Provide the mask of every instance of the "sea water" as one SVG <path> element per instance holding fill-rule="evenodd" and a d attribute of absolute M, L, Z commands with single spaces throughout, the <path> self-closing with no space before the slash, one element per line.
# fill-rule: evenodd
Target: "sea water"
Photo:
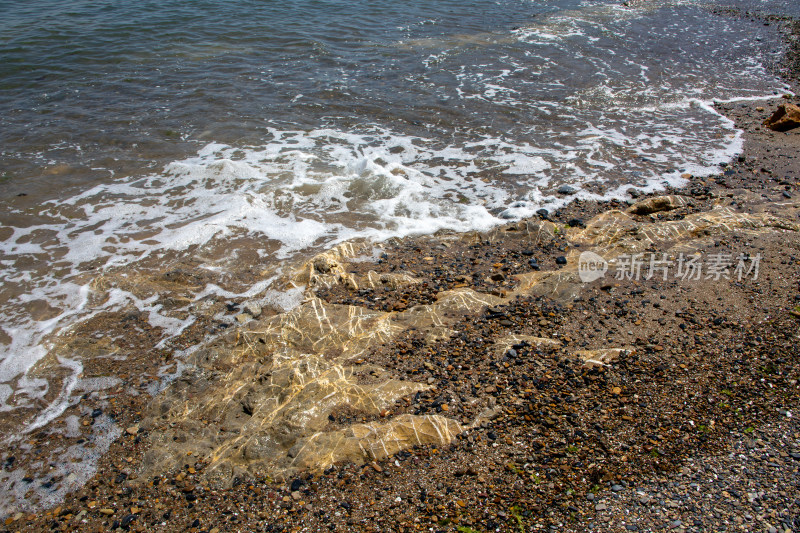
<path fill-rule="evenodd" d="M 787 91 L 775 68 L 784 50 L 774 26 L 754 18 L 717 14 L 719 6 L 769 12 L 791 9 L 779 2 L 737 0 L 717 5 L 699 1 L 445 0 L 435 2 L 299 0 L 289 2 L 168 0 L 115 2 L 32 0 L 23 3 L 0 0 L 0 411 L 7 446 L 20 446 L 25 435 L 46 429 L 89 391 L 97 394 L 120 383 L 114 375 L 85 378 L 83 351 L 57 351 L 58 340 L 99 314 L 130 309 L 144 313 L 161 350 L 197 320 L 197 303 L 209 296 L 257 299 L 287 310 L 301 301 L 302 289 L 272 286 L 286 264 L 348 239 L 380 240 L 443 230 L 481 230 L 577 199 L 624 198 L 631 187 L 647 193 L 712 174 L 741 150 L 741 132 L 712 108 L 715 100 L 757 99 Z M 188 261 L 209 274 L 179 305 L 167 308 L 155 293 L 137 293 L 135 280 Z M 91 462 L 121 430 L 103 418 L 104 435 L 91 452 L 85 450 L 87 468 L 63 472 L 71 481 L 47 496 L 52 501 L 91 475 Z M 18 472 L 0 478 L 1 489 L 22 497 Z M 74 432 L 77 419 L 66 417 L 59 431 Z M 254 269 L 264 272 L 260 277 L 231 274 Z M 175 377 L 178 367 L 164 371 L 164 377 Z"/>

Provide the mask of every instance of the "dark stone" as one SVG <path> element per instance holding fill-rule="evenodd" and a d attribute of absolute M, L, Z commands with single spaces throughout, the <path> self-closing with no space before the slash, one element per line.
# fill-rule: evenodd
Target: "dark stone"
<path fill-rule="evenodd" d="M 586 228 L 585 224 L 583 220 L 579 218 L 574 218 L 569 220 L 567 224 L 571 227 L 575 227 Z"/>
<path fill-rule="evenodd" d="M 566 257 L 562 256 L 560 256 L 556 258 L 556 264 L 559 265 L 565 265 L 567 264 L 567 260 Z"/>
<path fill-rule="evenodd" d="M 502 310 L 497 308 L 488 307 L 486 312 L 488 318 L 494 318 L 505 317 L 506 313 Z"/>
<path fill-rule="evenodd" d="M 537 209 L 536 214 L 542 219 L 547 220 L 549 216 L 549 211 L 543 208 L 538 210 Z"/>
<path fill-rule="evenodd" d="M 119 527 L 124 528 L 122 529 L 127 530 L 129 529 L 131 524 L 136 520 L 137 516 L 133 514 L 127 514 L 122 520 Z"/>
<path fill-rule="evenodd" d="M 292 481 L 292 482 L 290 486 L 292 492 L 298 491 L 302 487 L 304 483 L 301 479 L 297 478 Z"/>

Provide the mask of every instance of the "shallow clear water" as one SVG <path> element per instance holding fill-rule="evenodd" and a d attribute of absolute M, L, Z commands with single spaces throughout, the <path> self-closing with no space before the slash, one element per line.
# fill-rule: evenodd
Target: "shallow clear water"
<path fill-rule="evenodd" d="M 683 183 L 682 173 L 706 176 L 740 150 L 739 133 L 709 106 L 713 99 L 757 98 L 786 90 L 769 70 L 783 52 L 773 25 L 715 15 L 702 2 L 640 2 L 629 6 L 603 1 L 448 0 L 436 2 L 299 0 L 287 3 L 246 1 L 72 2 L 0 2 L 0 411 L 34 408 L 18 431 L 44 426 L 75 398 L 67 378 L 54 382 L 28 374 L 52 350 L 55 335 L 99 312 L 134 307 L 145 310 L 167 340 L 193 321 L 189 308 L 168 312 L 156 303 L 158 295 L 141 296 L 113 281 L 112 270 L 140 276 L 186 258 L 220 275 L 214 287 L 199 287 L 196 295 L 267 295 L 290 306 L 293 297 L 278 294 L 265 277 L 254 287 L 223 273 L 254 259 L 273 273 L 286 261 L 343 240 L 361 237 L 379 239 L 444 229 L 481 229 L 574 199 L 622 196 L 631 185 L 648 191 Z M 77 377 L 81 355 L 52 356 L 55 368 Z M 781 8 L 776 3 L 735 1 L 725 5 L 766 10 Z M 556 192 L 565 183 L 575 188 L 569 195 Z"/>

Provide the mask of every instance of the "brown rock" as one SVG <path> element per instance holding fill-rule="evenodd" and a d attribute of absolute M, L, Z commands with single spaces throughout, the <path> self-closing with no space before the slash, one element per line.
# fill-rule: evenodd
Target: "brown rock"
<path fill-rule="evenodd" d="M 672 210 L 683 206 L 687 204 L 687 198 L 680 196 L 668 195 L 649 198 L 636 203 L 627 210 L 631 213 L 639 215 L 645 215 L 657 212 Z"/>
<path fill-rule="evenodd" d="M 573 356 L 577 356 L 583 360 L 585 366 L 605 366 L 610 363 L 617 360 L 620 356 L 626 356 L 631 354 L 635 351 L 633 347 L 625 347 L 623 348 L 616 348 L 592 350 L 581 350 L 574 353 Z"/>
<path fill-rule="evenodd" d="M 787 131 L 800 126 L 800 107 L 793 104 L 781 104 L 775 112 L 767 119 L 762 123 L 773 131 Z"/>

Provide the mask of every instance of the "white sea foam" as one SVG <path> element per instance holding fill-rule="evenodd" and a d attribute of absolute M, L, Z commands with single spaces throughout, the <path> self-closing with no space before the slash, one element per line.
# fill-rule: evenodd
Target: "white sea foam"
<path fill-rule="evenodd" d="M 62 367 L 70 370 L 70 375 L 65 378 L 62 388 L 57 398 L 52 402 L 25 428 L 25 432 L 30 432 L 44 426 L 62 414 L 70 404 L 72 400 L 71 394 L 78 382 L 83 369 L 83 365 L 80 361 L 63 358 L 59 358 L 59 362 Z"/>
<path fill-rule="evenodd" d="M 5 497 L 0 500 L 0 514 L 5 516 L 23 509 L 30 509 L 30 505 L 25 503 L 31 501 L 30 494 L 32 490 L 40 507 L 51 507 L 61 502 L 66 494 L 84 485 L 97 471 L 97 461 L 108 449 L 111 443 L 121 434 L 121 430 L 109 416 L 101 415 L 94 420 L 91 433 L 86 441 L 70 446 L 56 446 L 46 459 L 48 466 L 48 481 L 28 479 L 26 470 L 22 468 L 0 470 L 0 491 Z M 65 428 L 61 431 L 66 435 L 80 434 L 77 417 L 68 417 L 65 421 Z M 42 463 L 33 463 L 29 468 L 38 468 Z"/>
<path fill-rule="evenodd" d="M 270 140 L 261 146 L 243 148 L 210 143 L 189 158 L 167 165 L 163 172 L 99 185 L 75 196 L 48 204 L 42 213 L 51 223 L 16 228 L 3 245 L 3 270 L 9 280 L 23 281 L 33 287 L 15 300 L 20 304 L 37 299 L 54 303 L 61 313 L 42 321 L 30 320 L 20 308 L 5 310 L 5 330 L 12 339 L 0 362 L 0 382 L 8 383 L 24 375 L 46 352 L 45 339 L 57 329 L 98 312 L 132 306 L 148 314 L 151 326 L 163 329 L 164 340 L 181 333 L 194 319 L 169 317 L 155 304 L 158 294 L 144 300 L 118 288 L 112 288 L 100 303 L 87 310 L 90 286 L 72 281 L 90 261 L 108 269 L 169 251 L 185 251 L 246 234 L 274 244 L 270 256 L 281 259 L 302 251 L 355 238 L 381 239 L 440 230 L 488 229 L 506 219 L 531 215 L 540 207 L 556 208 L 571 198 L 600 199 L 624 193 L 624 184 L 599 194 L 581 190 L 581 183 L 620 167 L 620 156 L 647 158 L 651 164 L 636 163 L 640 188 L 647 190 L 681 183 L 680 174 L 687 172 L 702 176 L 741 149 L 741 139 L 730 121 L 717 114 L 707 101 L 689 99 L 652 106 L 626 108 L 628 121 L 583 122 L 581 128 L 561 137 L 562 142 L 543 147 L 491 137 L 459 144 L 397 134 L 377 127 L 360 133 L 323 129 L 307 131 L 270 130 Z M 16 260 L 32 254 L 42 255 L 63 266 L 60 278 L 45 274 L 38 282 L 29 272 L 15 270 Z M 264 280 L 244 293 L 208 286 L 199 295 L 253 296 L 268 289 L 272 280 Z M 41 382 L 21 380 L 16 384 L 29 400 L 42 396 L 48 389 Z M 579 192 L 565 198 L 547 190 L 564 182 L 573 184 Z M 608 86 L 594 94 L 623 103 Z M 274 296 L 283 306 L 296 304 L 297 296 Z M 674 118 L 682 116 L 696 124 L 692 132 Z M 719 128 L 729 132 L 727 139 L 709 141 Z M 646 131 L 647 120 L 662 124 L 656 131 Z M 506 77 L 514 70 L 505 70 L 493 78 Z M 713 128 L 701 122 L 712 120 Z"/>
<path fill-rule="evenodd" d="M 158 294 L 143 299 L 114 286 L 88 309 L 91 290 L 88 283 L 75 283 L 89 262 L 108 269 L 169 251 L 184 251 L 245 234 L 276 244 L 271 257 L 284 259 L 296 252 L 357 237 L 379 238 L 468 227 L 489 228 L 497 220 L 479 200 L 498 205 L 508 193 L 478 179 L 458 186 L 461 177 L 451 164 L 473 158 L 460 148 L 420 146 L 431 142 L 381 131 L 359 135 L 331 130 L 305 132 L 272 130 L 272 141 L 263 146 L 243 149 L 208 143 L 196 156 L 170 164 L 161 173 L 99 185 L 73 197 L 46 204 L 40 213 L 49 223 L 18 228 L 2 243 L 3 271 L 7 282 L 24 283 L 28 292 L 17 295 L 3 311 L 4 329 L 12 341 L 1 349 L 0 382 L 16 384 L 15 406 L 28 405 L 48 392 L 47 383 L 25 375 L 47 352 L 47 338 L 62 328 L 100 312 L 133 307 L 147 314 L 151 327 L 162 329 L 164 340 L 181 333 L 194 319 L 169 316 L 156 304 Z M 61 265 L 59 275 L 45 271 L 39 277 L 17 267 L 33 253 Z M 60 312 L 52 318 L 37 321 L 28 315 L 23 304 L 36 300 L 47 301 Z M 30 428 L 38 428 L 62 411 L 75 381 L 70 379 L 56 404 L 33 421 Z M 271 292 L 263 296 L 284 309 L 298 303 L 298 293 Z M 268 290 L 271 280 L 264 280 L 240 294 L 248 298 Z M 465 196 L 468 205 L 460 205 L 447 198 L 456 191 Z M 206 289 L 205 294 L 213 292 L 233 298 L 232 291 Z M 540 159 L 532 159 L 529 170 L 542 165 Z M 2 409 L 13 408 L 7 394 Z M 524 160 L 513 160 L 518 172 Z M 37 234 L 47 234 L 47 239 L 33 239 Z M 466 171 L 479 169 L 471 162 Z"/>

